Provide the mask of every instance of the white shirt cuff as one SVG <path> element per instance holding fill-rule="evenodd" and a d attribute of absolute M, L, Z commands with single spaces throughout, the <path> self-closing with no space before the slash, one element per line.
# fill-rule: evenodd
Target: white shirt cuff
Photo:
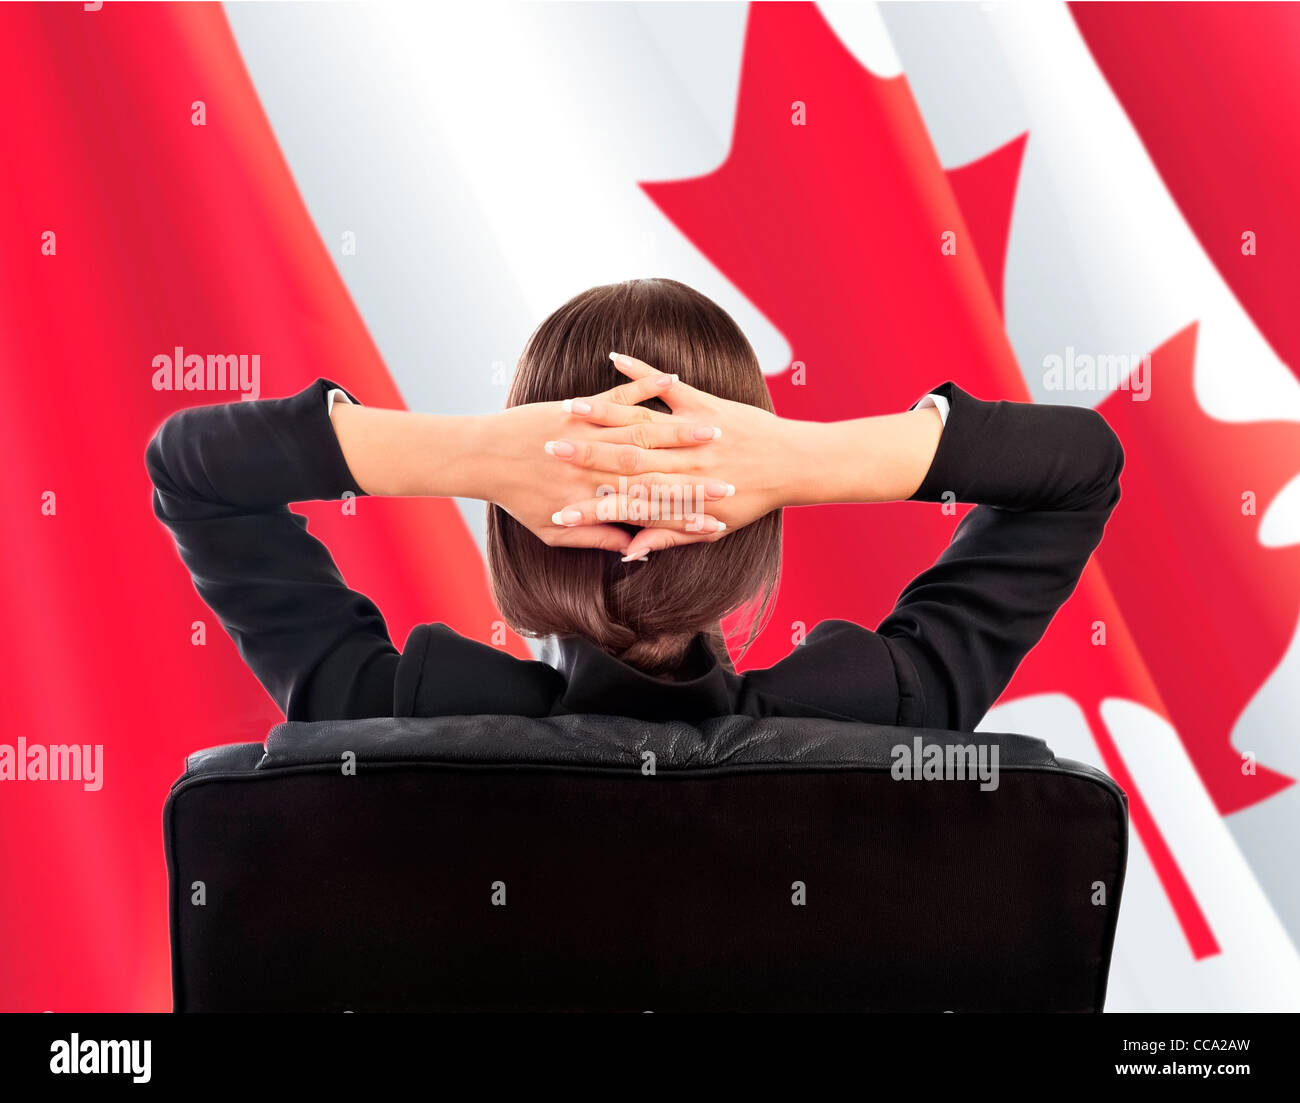
<path fill-rule="evenodd" d="M 340 399 L 349 404 L 354 404 L 347 394 L 341 388 L 332 388 L 327 393 L 327 416 L 331 413 L 334 402 L 336 398 Z"/>
<path fill-rule="evenodd" d="M 950 410 L 950 401 L 944 396 L 932 393 L 924 396 L 912 409 L 921 409 L 933 407 L 938 410 L 942 423 L 946 425 Z"/>

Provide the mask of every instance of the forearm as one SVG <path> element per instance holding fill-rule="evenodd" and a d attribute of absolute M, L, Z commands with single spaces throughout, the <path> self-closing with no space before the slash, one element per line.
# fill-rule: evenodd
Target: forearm
<path fill-rule="evenodd" d="M 483 418 L 470 416 L 443 416 L 367 407 L 336 402 L 329 416 L 346 463 L 358 485 L 370 495 L 487 498 L 480 484 Z"/>
<path fill-rule="evenodd" d="M 897 414 L 827 423 L 805 422 L 790 423 L 793 482 L 790 505 L 812 505 L 838 503 L 875 503 L 909 499 L 921 485 L 934 458 L 944 428 L 938 410 L 930 407 Z"/>
<path fill-rule="evenodd" d="M 951 404 L 946 427 L 934 407 L 915 409 L 906 413 L 831 423 L 789 423 L 792 489 L 787 504 L 820 504 L 834 502 L 879 502 L 906 499 L 974 503 L 1021 511 L 1110 511 L 1117 499 L 1117 478 L 1123 462 L 1122 447 L 1101 416 L 1091 409 L 1049 404 L 977 400 L 949 383 L 937 389 Z"/>

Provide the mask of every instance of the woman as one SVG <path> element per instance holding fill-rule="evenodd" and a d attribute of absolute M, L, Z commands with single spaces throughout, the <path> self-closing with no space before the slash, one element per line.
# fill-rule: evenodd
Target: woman
<path fill-rule="evenodd" d="M 972 731 L 1073 589 L 1119 497 L 1120 443 L 1098 413 L 1075 407 L 980 401 L 947 382 L 904 413 L 823 424 L 777 418 L 751 347 L 729 315 L 705 297 L 674 280 L 639 280 L 585 291 L 540 324 L 521 356 L 505 411 L 477 417 L 444 417 L 368 408 L 322 379 L 293 397 L 187 409 L 166 420 L 147 449 L 156 515 L 170 528 L 200 594 L 219 617 L 255 674 L 291 720 L 467 714 L 604 714 L 687 720 L 725 714 L 809 716 Z M 350 494 L 476 497 L 489 503 L 488 566 L 496 602 L 512 628 L 555 642 L 551 662 L 523 661 L 435 623 L 416 627 L 399 653 L 373 603 L 345 585 L 327 551 L 286 506 L 294 501 L 338 498 Z M 910 584 L 876 632 L 846 621 L 822 622 L 790 656 L 770 668 L 737 674 L 728 659 L 718 622 L 744 608 L 756 627 L 771 598 L 780 566 L 781 509 L 789 506 L 903 500 L 975 502 L 942 556 Z"/>

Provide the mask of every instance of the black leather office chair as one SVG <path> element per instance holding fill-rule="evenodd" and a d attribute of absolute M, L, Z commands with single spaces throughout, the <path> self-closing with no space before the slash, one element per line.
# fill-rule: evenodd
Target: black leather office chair
<path fill-rule="evenodd" d="M 593 716 L 544 719 L 481 716 L 278 725 L 263 744 L 235 744 L 194 753 L 164 810 L 175 1010 L 849 1010 L 1098 1012 L 1102 1009 L 1126 861 L 1127 807 L 1119 787 L 1098 770 L 1054 757 L 1043 741 L 1018 736 L 919 731 L 821 720 L 721 718 L 696 726 Z M 948 780 L 899 779 L 902 746 L 922 765 L 941 755 Z M 985 780 L 969 778 L 982 760 Z"/>

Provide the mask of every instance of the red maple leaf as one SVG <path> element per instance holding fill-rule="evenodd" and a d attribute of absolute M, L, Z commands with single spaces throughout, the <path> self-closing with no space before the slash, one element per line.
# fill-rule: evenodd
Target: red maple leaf
<path fill-rule="evenodd" d="M 1001 318 L 1000 290 L 1010 214 L 1024 135 L 971 166 L 944 173 L 904 78 L 880 79 L 862 68 L 812 6 L 769 4 L 750 8 L 732 148 L 722 166 L 696 179 L 642 185 L 654 202 L 791 341 L 792 365 L 769 382 L 776 406 L 787 417 L 826 420 L 896 411 L 948 377 L 983 398 L 1029 399 Z M 1154 530 L 1141 500 L 1173 471 L 1211 513 L 1217 491 L 1196 479 L 1200 442 L 1187 428 L 1205 421 L 1171 396 L 1167 405 L 1116 419 L 1130 459 L 1113 552 L 1123 560 L 1119 589 L 1133 605 L 1145 646 L 1162 652 L 1156 679 L 1095 559 L 1040 645 L 1024 663 L 1002 700 L 1043 692 L 1067 693 L 1081 705 L 1109 770 L 1128 791 L 1132 818 L 1196 957 L 1217 953 L 1218 943 L 1098 714 L 1104 697 L 1132 699 L 1193 732 L 1188 749 L 1222 810 L 1263 799 L 1287 782 L 1266 769 L 1244 782 L 1229 743 L 1232 720 L 1262 680 L 1261 658 L 1279 655 L 1294 618 L 1281 615 L 1231 680 L 1216 679 L 1204 669 L 1214 650 L 1191 656 L 1195 638 L 1167 631 L 1171 604 L 1135 592 L 1131 580 L 1153 561 L 1152 542 L 1179 543 L 1191 513 Z M 835 507 L 787 514 L 786 566 L 771 626 L 745 658 L 745 666 L 767 665 L 783 656 L 799 626 L 838 616 L 873 624 L 889 609 L 904 584 L 948 542 L 955 521 L 933 508 L 900 503 L 869 510 Z M 1224 429 L 1215 439 L 1236 484 L 1249 474 L 1264 499 L 1295 466 L 1244 443 L 1251 431 Z M 1226 629 L 1241 618 L 1222 619 L 1227 601 L 1205 609 L 1205 624 Z M 1239 538 L 1228 538 L 1236 575 L 1253 561 Z M 1147 463 L 1177 425 L 1187 444 Z M 1107 647 L 1093 647 L 1093 623 L 1107 623 Z M 1180 709 L 1165 709 L 1164 680 L 1172 680 Z M 1195 590 L 1182 590 L 1178 601 L 1196 601 Z M 1173 392 L 1178 382 L 1169 378 L 1159 390 Z M 1295 611 L 1284 597 L 1273 606 Z"/>
<path fill-rule="evenodd" d="M 1243 773 L 1243 757 L 1229 742 L 1236 721 L 1278 663 L 1294 633 L 1300 598 L 1300 547 L 1265 548 L 1258 542 L 1258 524 L 1268 504 L 1300 467 L 1300 426 L 1288 421 L 1230 425 L 1207 417 L 1196 400 L 1193 383 L 1197 327 L 1189 326 L 1151 355 L 1150 401 L 1134 402 L 1124 390 L 1114 392 L 1100 407 L 1127 447 L 1123 486 L 1126 507 L 1115 514 L 1097 555 L 1170 717 L 1220 812 L 1225 815 L 1259 802 L 1292 784 L 1292 780 L 1261 765 L 1256 773 Z M 1245 494 L 1251 495 L 1252 509 L 1245 511 Z"/>

